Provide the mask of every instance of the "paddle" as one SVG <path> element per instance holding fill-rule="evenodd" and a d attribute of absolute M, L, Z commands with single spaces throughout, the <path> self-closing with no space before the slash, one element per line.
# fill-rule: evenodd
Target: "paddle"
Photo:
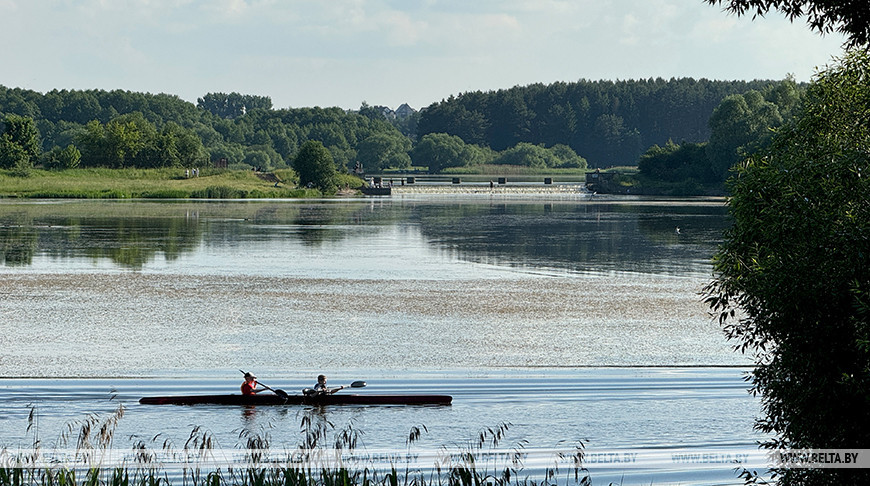
<path fill-rule="evenodd" d="M 286 400 L 290 397 L 289 396 L 286 392 L 280 389 L 274 389 L 268 386 L 261 382 L 258 381 L 256 382 L 264 388 L 271 391 L 276 395 Z M 244 374 L 248 373 L 242 370 L 239 370 L 239 371 Z"/>
<path fill-rule="evenodd" d="M 343 385 L 337 388 L 335 388 L 323 393 L 332 394 L 342 389 L 350 387 L 351 388 L 362 388 L 367 386 L 367 382 L 360 380 L 354 382 L 347 386 Z M 319 393 L 312 388 L 306 388 L 302 390 L 304 395 L 313 395 Z"/>

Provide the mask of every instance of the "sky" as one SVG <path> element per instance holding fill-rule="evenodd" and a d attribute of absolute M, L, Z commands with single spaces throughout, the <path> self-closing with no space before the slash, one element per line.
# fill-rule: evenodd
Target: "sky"
<path fill-rule="evenodd" d="M 776 12 L 764 18 L 736 17 L 700 0 L 113 0 L 0 0 L 0 85 L 46 92 L 55 89 L 115 89 L 175 95 L 192 102 L 210 92 L 233 92 L 271 97 L 274 108 L 328 106 L 356 109 L 364 102 L 396 108 L 404 102 L 417 109 L 464 92 L 496 90 L 520 85 L 587 80 L 688 77 L 726 80 L 781 79 L 790 74 L 800 81 L 809 81 L 817 70 L 842 53 L 842 35 L 818 36 L 800 18 L 793 24 Z"/>

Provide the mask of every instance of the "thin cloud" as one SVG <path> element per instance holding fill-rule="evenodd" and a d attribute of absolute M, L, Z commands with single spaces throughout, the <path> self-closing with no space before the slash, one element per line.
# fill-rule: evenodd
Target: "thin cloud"
<path fill-rule="evenodd" d="M 808 80 L 815 68 L 840 52 L 840 37 L 818 37 L 802 24 L 794 25 L 773 15 L 756 21 L 730 16 L 698 0 L 621 0 L 610 2 L 587 0 L 415 0 L 0 0 L 0 30 L 8 37 L 22 40 L 12 49 L 0 50 L 1 84 L 45 91 L 56 88 L 113 88 L 174 93 L 192 101 L 210 91 L 240 91 L 272 96 L 275 106 L 335 105 L 356 109 L 362 100 L 395 107 L 406 101 L 418 108 L 462 91 L 489 90 L 537 82 L 684 76 L 733 79 L 780 78 L 793 72 L 798 80 Z"/>

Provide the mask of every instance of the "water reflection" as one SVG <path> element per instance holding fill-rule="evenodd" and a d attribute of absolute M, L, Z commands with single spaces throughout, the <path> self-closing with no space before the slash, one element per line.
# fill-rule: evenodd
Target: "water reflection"
<path fill-rule="evenodd" d="M 626 271 L 665 274 L 679 274 L 687 272 L 705 272 L 709 266 L 709 259 L 728 222 L 724 210 L 720 205 L 697 206 L 659 205 L 544 204 L 500 204 L 436 208 L 423 208 L 419 211 L 422 231 L 432 244 L 457 251 L 462 259 L 491 264 L 553 267 L 584 272 Z"/>
<path fill-rule="evenodd" d="M 32 215 L 27 212 L 0 215 L 3 260 L 6 265 L 30 265 L 36 252 L 57 260 L 65 260 L 85 258 L 94 260 L 107 259 L 121 267 L 135 269 L 141 268 L 160 254 L 168 261 L 176 260 L 182 253 L 193 251 L 201 242 L 202 230 L 195 216 L 150 218 L 146 217 L 83 217 L 60 215 Z"/>
<path fill-rule="evenodd" d="M 640 203 L 594 203 L 586 201 L 545 201 L 497 202 L 461 199 L 424 201 L 312 201 L 191 203 L 185 202 L 150 202 L 0 203 L 0 257 L 5 267 L 32 265 L 36 255 L 68 263 L 77 261 L 108 262 L 119 268 L 141 270 L 162 255 L 164 265 L 183 267 L 182 255 L 196 256 L 206 251 L 244 261 L 244 256 L 272 252 L 277 259 L 293 244 L 318 252 L 327 244 L 331 250 L 353 255 L 353 247 L 379 252 L 377 232 L 392 228 L 390 238 L 402 240 L 391 244 L 409 249 L 424 246 L 455 260 L 499 266 L 549 268 L 583 272 L 624 271 L 671 274 L 707 272 L 710 257 L 728 221 L 722 204 Z"/>
<path fill-rule="evenodd" d="M 257 410 L 256 406 L 252 405 L 245 405 L 241 407 L 242 413 L 242 417 L 244 421 L 243 423 L 246 423 L 251 420 L 255 419 L 257 414 Z"/>
<path fill-rule="evenodd" d="M 30 222 L 22 220 L 16 223 L 4 222 L 0 228 L 0 262 L 7 266 L 25 266 L 31 264 L 35 252 L 38 246 L 37 240 L 38 240 L 37 234 Z"/>

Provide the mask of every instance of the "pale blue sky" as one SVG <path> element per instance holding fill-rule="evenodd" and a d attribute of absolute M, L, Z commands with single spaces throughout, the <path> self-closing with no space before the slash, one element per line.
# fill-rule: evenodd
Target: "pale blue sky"
<path fill-rule="evenodd" d="M 790 72 L 800 81 L 808 81 L 815 71 L 841 52 L 842 36 L 819 37 L 800 20 L 793 25 L 776 13 L 762 19 L 737 18 L 699 0 L 231 0 L 0 0 L 0 30 L 4 44 L 0 50 L 0 84 L 45 92 L 52 89 L 113 89 L 174 94 L 192 102 L 207 92 L 235 92 L 271 96 L 275 107 L 334 106 L 357 109 L 362 101 L 394 108 L 406 101 L 415 109 L 465 91 L 498 89 L 539 82 L 686 76 L 715 79 L 780 79 Z"/>

